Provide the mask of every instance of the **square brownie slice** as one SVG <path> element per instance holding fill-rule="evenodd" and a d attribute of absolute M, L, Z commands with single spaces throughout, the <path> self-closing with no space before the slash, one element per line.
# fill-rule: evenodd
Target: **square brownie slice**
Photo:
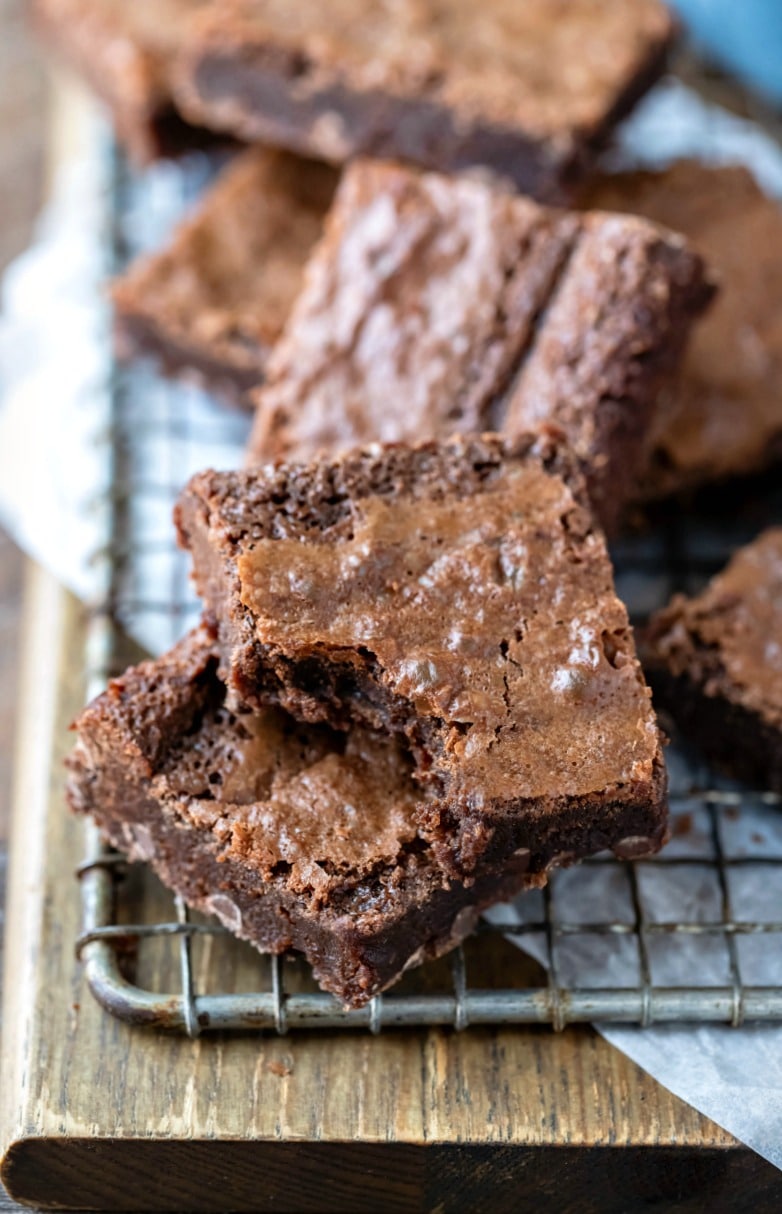
<path fill-rule="evenodd" d="M 546 421 L 561 426 L 586 468 L 592 499 L 605 526 L 614 527 L 627 497 L 636 490 L 635 477 L 660 385 L 675 367 L 691 324 L 711 297 L 702 262 L 683 239 L 644 220 L 596 212 L 584 215 L 548 209 L 480 183 L 366 161 L 346 169 L 321 240 L 305 272 L 305 284 L 269 364 L 268 383 L 259 391 L 249 459 L 310 458 L 321 449 L 333 453 L 367 441 L 418 441 L 466 431 L 499 430 L 514 435 Z"/>
<path fill-rule="evenodd" d="M 212 635 L 202 626 L 157 661 L 145 662 L 116 679 L 77 719 L 78 743 L 69 760 L 68 798 L 74 811 L 91 814 L 111 843 L 134 858 L 148 861 L 166 885 L 179 892 L 191 906 L 216 915 L 231 931 L 266 953 L 295 949 L 306 955 L 320 984 L 349 1006 L 359 1006 L 394 982 L 404 970 L 457 945 L 473 928 L 480 908 L 542 882 L 554 840 L 539 830 L 538 872 L 531 871 L 531 853 L 519 853 L 495 871 L 486 870 L 468 884 L 448 880 L 434 862 L 416 827 L 415 808 L 422 795 L 411 778 L 411 764 L 395 740 L 356 728 L 340 734 L 323 725 L 301 725 L 277 708 L 251 713 L 233 708 L 219 679 Z"/>
<path fill-rule="evenodd" d="M 639 497 L 657 497 L 733 476 L 753 473 L 782 456 L 782 211 L 778 202 L 768 197 L 743 167 L 712 167 L 684 160 L 661 172 L 636 172 L 603 177 L 586 196 L 586 206 L 635 212 L 687 235 L 717 275 L 720 285 L 719 297 L 702 322 L 695 327 L 675 383 L 667 389 L 650 426 Z"/>
<path fill-rule="evenodd" d="M 192 551 L 196 585 L 219 632 L 223 674 L 242 701 L 255 706 L 278 703 L 299 720 L 324 721 L 342 730 L 357 725 L 402 737 L 414 757 L 416 778 L 430 795 L 419 808 L 421 831 L 446 872 L 462 878 L 529 846 L 537 824 L 551 821 L 560 837 L 560 852 L 573 858 L 610 846 L 622 855 L 656 850 L 666 829 L 666 793 L 660 738 L 624 607 L 616 596 L 604 539 L 586 506 L 582 479 L 565 446 L 547 436 L 510 442 L 489 435 L 415 447 L 377 446 L 308 465 L 278 465 L 244 472 L 199 474 L 188 484 L 176 509 L 180 542 Z"/>
<path fill-rule="evenodd" d="M 654 689 L 655 701 L 668 710 L 680 726 L 718 766 L 756 786 L 782 791 L 782 528 L 772 528 L 735 554 L 725 569 L 696 597 L 675 596 L 670 604 L 653 617 L 645 637 L 646 664 Z"/>
<path fill-rule="evenodd" d="M 214 139 L 207 130 L 190 125 L 181 115 L 173 99 L 171 79 L 174 59 L 188 35 L 195 16 L 208 5 L 209 0 L 32 0 L 34 23 L 44 37 L 87 81 L 110 110 L 118 136 L 136 162 L 142 165 L 162 155 L 172 155 Z"/>
<path fill-rule="evenodd" d="M 632 4 L 605 3 L 601 0 L 488 0 L 477 10 L 471 0 L 336 0 L 299 0 L 294 4 L 271 0 L 217 0 L 206 12 L 186 52 L 178 80 L 178 101 L 193 120 L 251 141 L 265 142 L 340 163 L 358 154 L 405 160 L 447 172 L 480 165 L 511 180 L 518 188 L 539 198 L 562 200 L 572 182 L 580 177 L 614 126 L 661 73 L 673 32 L 673 19 L 659 0 L 633 0 Z"/>
<path fill-rule="evenodd" d="M 246 391 L 262 382 L 270 349 L 277 339 L 301 285 L 304 264 L 319 236 L 338 178 L 330 166 L 259 147 L 239 154 L 207 191 L 193 215 L 181 224 L 166 247 L 137 261 L 112 287 L 119 351 L 126 358 L 147 354 L 156 358 L 167 373 L 189 375 L 234 403 L 247 406 Z"/>

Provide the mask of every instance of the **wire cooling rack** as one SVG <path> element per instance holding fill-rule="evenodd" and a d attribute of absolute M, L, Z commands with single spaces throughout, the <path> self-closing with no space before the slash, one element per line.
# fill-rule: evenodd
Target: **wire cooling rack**
<path fill-rule="evenodd" d="M 604 855 L 553 875 L 549 885 L 491 913 L 473 942 L 405 977 L 394 991 L 353 1012 L 317 989 L 303 961 L 261 957 L 210 919 L 194 916 L 146 875 L 104 847 L 96 827 L 87 826 L 87 857 L 79 871 L 83 902 L 83 932 L 77 944 L 89 985 L 100 1004 L 127 1022 L 180 1030 L 193 1037 L 206 1030 L 361 1028 L 374 1032 L 399 1026 L 546 1023 L 557 1029 L 578 1021 L 653 1023 L 679 1021 L 725 1022 L 782 1021 L 782 818 L 775 794 L 745 790 L 720 781 L 681 746 L 670 748 L 672 840 L 659 858 L 626 863 Z M 91 696 L 132 659 L 127 633 L 162 650 L 198 618 L 184 555 L 176 552 L 169 512 L 185 478 L 200 465 L 235 466 L 248 428 L 247 419 L 217 407 L 195 390 L 165 383 L 151 369 L 112 366 L 107 401 L 106 471 L 111 490 L 102 504 L 105 541 L 97 555 L 103 590 L 89 627 L 87 661 Z M 782 490 L 767 482 L 750 492 L 722 493 L 682 515 L 669 512 L 614 547 L 617 587 L 637 623 L 678 590 L 693 592 L 764 525 L 782 520 Z M 153 247 L 214 169 L 199 156 L 140 180 L 112 153 L 108 224 L 111 272 L 145 247 Z"/>

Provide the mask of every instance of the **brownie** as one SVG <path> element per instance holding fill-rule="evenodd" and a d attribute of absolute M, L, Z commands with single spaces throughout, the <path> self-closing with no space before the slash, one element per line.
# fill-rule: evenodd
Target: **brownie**
<path fill-rule="evenodd" d="M 303 264 L 317 239 L 336 184 L 336 175 L 330 167 L 283 153 L 256 148 L 237 155 L 205 195 L 193 216 L 182 223 L 165 249 L 138 260 L 112 287 L 119 350 L 124 357 L 151 353 L 169 374 L 187 373 L 235 403 L 246 404 L 246 390 L 262 381 L 270 348 L 278 337 L 301 283 Z"/>
<path fill-rule="evenodd" d="M 502 430 L 512 435 L 549 420 L 562 426 L 587 469 L 593 500 L 606 526 L 613 527 L 626 499 L 636 488 L 635 475 L 660 384 L 676 365 L 691 323 L 711 296 L 702 261 L 680 237 L 638 218 L 557 211 L 468 179 L 455 179 L 365 160 L 346 169 L 321 240 L 305 271 L 305 284 L 269 364 L 268 382 L 255 397 L 258 409 L 249 459 L 309 458 L 319 450 L 336 452 L 367 441 L 418 441 L 463 431 Z"/>
<path fill-rule="evenodd" d="M 722 286 L 716 304 L 693 332 L 676 386 L 667 395 L 652 424 L 648 441 L 648 465 L 642 478 L 640 496 L 657 497 L 724 478 L 752 473 L 782 456 L 782 212 L 778 204 L 766 196 L 743 167 L 714 168 L 693 162 L 680 162 L 665 171 L 628 173 L 602 178 L 586 197 L 586 205 L 630 211 L 667 225 L 688 236 L 716 272 Z"/>
<path fill-rule="evenodd" d="M 206 131 L 190 125 L 181 115 L 172 97 L 172 74 L 174 58 L 179 51 L 199 10 L 204 8 L 209 0 L 33 0 L 32 7 L 35 24 L 42 34 L 80 73 L 111 110 L 117 134 L 137 163 L 143 164 L 161 155 L 175 154 L 212 138 Z"/>
<path fill-rule="evenodd" d="M 240 472 L 199 474 L 186 486 L 176 511 L 180 542 L 192 552 L 196 586 L 219 633 L 222 676 L 246 705 L 278 704 L 297 718 L 347 729 L 357 725 L 401 737 L 413 756 L 415 777 L 430 794 L 419 810 L 421 831 L 445 871 L 458 879 L 505 860 L 518 848 L 531 848 L 534 831 L 555 823 L 561 835 L 560 850 L 575 858 L 609 846 L 621 854 L 652 852 L 661 843 L 666 822 L 665 778 L 658 731 L 623 605 L 616 596 L 603 534 L 593 523 L 576 463 L 557 436 L 525 437 L 513 443 L 488 435 L 408 447 L 378 445 L 310 465 L 275 465 Z"/>
<path fill-rule="evenodd" d="M 209 6 L 188 44 L 177 80 L 177 100 L 191 119 L 252 141 L 265 142 L 340 163 L 358 154 L 406 160 L 447 172 L 480 165 L 536 197 L 559 200 L 588 167 L 612 128 L 661 73 L 673 32 L 671 15 L 659 0 L 635 0 L 629 5 L 597 0 L 487 0 L 477 11 L 470 0 L 329 0 L 299 0 L 293 5 L 274 0 L 217 0 Z"/>
<path fill-rule="evenodd" d="M 78 718 L 79 741 L 70 759 L 69 799 L 73 809 L 93 816 L 111 843 L 134 858 L 149 861 L 162 880 L 195 908 L 216 914 L 230 930 L 265 952 L 300 951 L 310 960 L 319 983 L 349 1006 L 359 1006 L 400 977 L 402 971 L 455 946 L 473 928 L 480 908 L 542 882 L 556 837 L 545 825 L 538 831 L 539 853 L 522 852 L 468 884 L 447 880 L 418 832 L 414 808 L 424 795 L 412 781 L 410 761 L 396 741 L 356 728 L 340 734 L 323 725 L 302 726 L 278 708 L 251 713 L 233 708 L 219 679 L 212 635 L 202 626 L 158 661 L 144 663 L 114 681 Z"/>
<path fill-rule="evenodd" d="M 753 784 L 782 792 L 782 528 L 772 528 L 735 554 L 725 569 L 696 597 L 677 596 L 651 620 L 645 640 L 647 666 L 654 688 L 655 700 L 672 714 L 684 733 L 693 739 L 721 768 Z"/>

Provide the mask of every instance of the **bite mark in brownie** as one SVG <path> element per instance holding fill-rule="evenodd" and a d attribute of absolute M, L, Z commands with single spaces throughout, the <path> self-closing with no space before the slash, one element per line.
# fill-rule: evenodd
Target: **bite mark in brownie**
<path fill-rule="evenodd" d="M 767 197 L 744 167 L 712 167 L 684 160 L 661 172 L 635 172 L 602 177 L 586 195 L 584 205 L 640 214 L 685 234 L 704 257 L 721 282 L 718 299 L 702 322 L 695 327 L 676 381 L 667 388 L 650 428 L 639 496 L 648 498 L 661 496 L 725 478 L 752 473 L 782 456 L 782 211 L 777 201 Z"/>
<path fill-rule="evenodd" d="M 673 32 L 671 15 L 658 0 L 635 0 L 632 5 L 605 4 L 602 0 L 488 0 L 478 11 L 469 0 L 406 0 L 402 5 L 383 0 L 300 0 L 294 5 L 274 0 L 217 0 L 206 12 L 192 38 L 178 78 L 177 99 L 193 119 L 252 141 L 258 140 L 341 163 L 358 154 L 405 160 L 449 172 L 482 165 L 533 196 L 560 200 L 589 165 L 613 126 L 661 73 Z"/>
<path fill-rule="evenodd" d="M 247 407 L 246 391 L 262 382 L 269 353 L 280 332 L 301 285 L 304 264 L 319 235 L 336 183 L 336 174 L 330 167 L 283 153 L 257 148 L 239 154 L 206 193 L 195 213 L 181 224 L 166 247 L 137 261 L 112 287 L 119 350 L 123 356 L 153 355 L 167 372 L 194 378 L 233 403 Z"/>
<path fill-rule="evenodd" d="M 530 820 L 563 825 L 563 848 L 579 856 L 606 846 L 654 851 L 666 829 L 665 780 L 658 732 L 624 608 L 615 595 L 603 534 L 594 526 L 577 464 L 557 437 L 526 437 L 510 443 L 490 435 L 415 447 L 377 446 L 308 465 L 278 465 L 244 472 L 199 474 L 187 486 L 176 510 L 180 542 L 193 553 L 195 581 L 209 616 L 219 628 L 223 675 L 244 702 L 257 706 L 277 702 L 295 717 L 347 729 L 355 724 L 403 737 L 415 760 L 415 778 L 428 795 L 417 811 L 422 831 L 445 871 L 459 878 L 505 859 L 527 840 Z"/>
<path fill-rule="evenodd" d="M 255 394 L 257 413 L 248 459 L 311 458 L 317 451 L 336 453 L 366 441 L 413 441 L 490 428 L 517 435 L 544 421 L 562 426 L 585 467 L 593 502 L 605 526 L 613 528 L 631 491 L 660 385 L 675 367 L 690 326 L 712 295 L 700 260 L 678 236 L 635 217 L 559 212 L 465 179 L 453 179 L 373 162 L 359 162 L 346 169 L 321 241 L 306 268 L 304 286 L 269 364 L 268 382 Z"/>
<path fill-rule="evenodd" d="M 85 79 L 110 109 L 118 136 L 136 162 L 143 165 L 159 156 L 174 155 L 213 140 L 215 136 L 202 127 L 191 125 L 181 114 L 172 96 L 173 61 L 186 39 L 195 17 L 210 0 L 34 0 L 32 7 L 35 24 L 42 34 Z"/>
<path fill-rule="evenodd" d="M 418 832 L 414 810 L 422 795 L 411 780 L 411 763 L 397 741 L 356 728 L 341 734 L 323 725 L 303 725 L 275 707 L 252 713 L 234 706 L 218 678 L 213 635 L 202 625 L 161 659 L 144 663 L 111 682 L 106 692 L 85 709 L 76 723 L 80 738 L 69 762 L 69 801 L 74 810 L 92 815 L 112 843 L 135 859 L 149 861 L 162 880 L 193 906 L 216 915 L 234 933 L 265 952 L 303 951 L 319 982 L 348 1006 L 359 1006 L 394 982 L 405 969 L 456 946 L 473 928 L 480 908 L 543 881 L 554 838 L 538 831 L 537 873 L 531 870 L 532 854 L 524 850 L 466 883 L 450 881 L 438 868 Z"/>
<path fill-rule="evenodd" d="M 653 617 L 645 637 L 645 662 L 654 688 L 655 698 L 718 766 L 755 785 L 782 791 L 782 528 L 772 528 L 735 554 L 726 568 L 696 597 L 675 596 L 669 605 Z"/>

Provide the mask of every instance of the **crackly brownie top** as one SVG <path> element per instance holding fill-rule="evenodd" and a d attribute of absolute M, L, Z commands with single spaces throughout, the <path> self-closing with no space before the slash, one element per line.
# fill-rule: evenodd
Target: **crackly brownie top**
<path fill-rule="evenodd" d="M 198 628 L 160 660 L 140 664 L 115 681 L 77 720 L 82 751 L 94 762 L 126 762 L 135 754 L 137 774 L 148 784 L 149 793 L 181 821 L 202 829 L 222 858 L 242 861 L 266 880 L 277 878 L 291 890 L 317 902 L 382 872 L 384 885 L 394 885 L 394 868 L 416 836 L 414 809 L 423 797 L 412 781 L 410 761 L 394 740 L 356 728 L 346 735 L 322 726 L 302 726 L 278 708 L 256 713 L 233 711 L 217 678 L 213 639 L 205 628 Z"/>
<path fill-rule="evenodd" d="M 604 541 L 583 504 L 583 486 L 568 454 L 553 439 L 527 437 L 512 444 L 485 436 L 411 448 L 379 446 L 309 466 L 286 465 L 239 473 L 206 473 L 194 478 L 185 494 L 198 501 L 222 577 L 230 579 L 234 611 L 248 622 L 259 642 L 296 659 L 314 655 L 339 661 L 354 652 L 370 662 L 384 686 L 441 729 L 440 770 L 472 797 L 507 800 L 525 796 L 584 795 L 618 785 L 648 781 L 659 758 L 658 734 L 624 608 L 615 595 Z"/>
<path fill-rule="evenodd" d="M 321 450 L 333 453 L 367 441 L 416 441 L 453 432 L 488 429 L 519 433 L 542 419 L 562 425 L 579 456 L 589 462 L 596 477 L 609 458 L 600 429 L 603 413 L 627 412 L 642 430 L 648 419 L 640 397 L 653 395 L 661 351 L 678 349 L 686 324 L 708 299 L 702 263 L 679 236 L 633 216 L 563 213 L 490 188 L 485 183 L 361 160 L 345 171 L 324 235 L 308 265 L 302 291 L 270 361 L 268 383 L 256 394 L 258 408 L 249 457 L 308 459 Z"/>
<path fill-rule="evenodd" d="M 277 338 L 301 284 L 304 263 L 318 237 L 336 182 L 336 173 L 327 166 L 283 153 L 257 148 L 237 156 L 205 196 L 195 215 L 183 223 L 166 249 L 142 259 L 114 284 L 113 297 L 120 314 L 150 317 L 163 334 L 212 351 L 240 366 L 254 366 Z"/>
<path fill-rule="evenodd" d="M 649 467 L 643 482 L 645 493 L 658 493 L 717 477 L 748 471 L 767 461 L 771 442 L 782 434 L 782 212 L 777 202 L 767 197 L 743 167 L 712 167 L 684 160 L 661 172 L 638 172 L 605 177 L 585 196 L 587 206 L 628 211 L 649 217 L 689 236 L 717 275 L 722 288 L 714 305 L 693 332 L 677 383 L 671 388 L 665 407 L 658 410 L 649 435 Z"/>
<path fill-rule="evenodd" d="M 195 43 L 195 54 L 287 52 L 292 58 L 292 87 L 302 93 L 334 82 L 358 92 L 383 92 L 453 109 L 465 123 L 488 123 L 525 130 L 534 136 L 557 138 L 566 149 L 575 130 L 590 133 L 602 123 L 628 85 L 671 38 L 672 20 L 664 5 L 655 0 L 633 0 L 632 4 L 587 0 L 489 0 L 478 9 L 468 0 L 320 0 L 218 0 L 205 17 Z"/>
<path fill-rule="evenodd" d="M 720 574 L 696 597 L 675 596 L 671 603 L 654 617 L 648 632 L 652 663 L 665 665 L 673 675 L 689 675 L 709 695 L 724 696 L 765 717 L 777 727 L 782 727 L 782 528 L 771 528 L 749 545 L 739 550 Z"/>

